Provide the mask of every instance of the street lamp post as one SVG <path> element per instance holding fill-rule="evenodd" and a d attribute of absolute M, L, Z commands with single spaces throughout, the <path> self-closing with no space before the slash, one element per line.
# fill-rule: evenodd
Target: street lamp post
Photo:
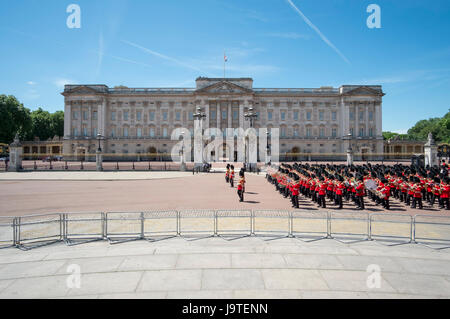
<path fill-rule="evenodd" d="M 98 143 L 98 148 L 96 154 L 96 163 L 97 171 L 102 171 L 103 169 L 102 164 L 103 158 L 102 154 L 101 143 L 102 136 L 100 133 L 97 135 Z"/>
<path fill-rule="evenodd" d="M 270 153 L 269 138 L 270 134 L 268 130 L 266 133 L 267 137 L 266 155 L 267 159 L 266 160 L 267 164 L 270 164 L 271 162 L 270 157 Z"/>
<path fill-rule="evenodd" d="M 253 128 L 253 124 L 254 120 L 258 117 L 257 113 L 255 112 L 252 106 L 251 105 L 248 109 L 248 111 L 244 113 L 244 119 L 250 122 L 250 128 Z M 249 166 L 247 152 L 249 148 L 247 145 L 248 136 L 246 136 L 245 139 L 245 167 L 250 167 L 250 170 L 252 170 L 252 168 L 250 164 Z"/>
<path fill-rule="evenodd" d="M 194 127 L 194 161 L 200 159 L 201 163 L 196 162 L 194 166 L 198 169 L 202 167 L 203 165 L 203 133 L 202 122 L 205 118 L 206 120 L 206 115 L 202 110 L 200 106 L 199 105 L 196 109 L 196 113 L 193 114 L 193 117 L 198 124 L 198 126 L 197 130 L 200 130 L 200 134 L 196 133 L 195 124 Z"/>
<path fill-rule="evenodd" d="M 183 131 L 181 132 L 182 138 L 182 146 L 180 154 L 181 152 L 181 163 L 180 170 L 182 171 L 186 171 L 186 164 L 184 160 L 184 136 L 185 132 Z"/>

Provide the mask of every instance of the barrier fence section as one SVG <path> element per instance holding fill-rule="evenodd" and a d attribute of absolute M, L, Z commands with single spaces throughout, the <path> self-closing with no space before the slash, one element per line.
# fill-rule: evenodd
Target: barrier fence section
<path fill-rule="evenodd" d="M 442 248 L 446 248 L 450 246 L 450 216 L 436 216 L 420 215 L 416 215 L 413 219 L 413 231 L 411 240 L 415 243 L 427 245 L 428 246 L 432 245 L 436 245 L 445 246 Z"/>
<path fill-rule="evenodd" d="M 16 221 L 16 218 L 12 217 L 0 217 L 0 249 L 3 248 L 13 247 L 15 245 L 16 239 L 16 229 L 15 225 Z"/>
<path fill-rule="evenodd" d="M 369 222 L 369 240 L 377 240 L 386 242 L 398 242 L 399 244 L 412 242 L 413 226 L 413 221 L 412 217 L 408 215 L 394 214 L 371 214 Z"/>
<path fill-rule="evenodd" d="M 306 241 L 314 241 L 328 238 L 350 243 L 367 240 L 379 241 L 380 243 L 399 244 L 413 243 L 426 245 L 431 248 L 439 249 L 450 248 L 450 216 L 440 216 L 418 215 L 414 216 L 397 214 L 335 211 L 279 210 L 169 210 L 165 211 L 127 212 L 60 213 L 11 217 L 0 217 L 0 248 L 15 247 L 26 250 L 58 242 L 64 242 L 68 245 L 75 245 L 100 240 L 107 240 L 112 244 L 141 239 L 154 241 L 177 237 L 200 239 L 206 237 L 239 238 L 249 236 L 276 238 L 290 237 Z"/>
<path fill-rule="evenodd" d="M 364 212 L 354 212 L 336 211 L 332 211 L 328 213 L 328 219 L 329 235 L 330 237 L 339 241 L 360 241 L 369 240 L 369 214 Z"/>
<path fill-rule="evenodd" d="M 291 237 L 291 211 L 271 210 L 254 210 L 253 213 L 253 233 L 255 236 L 276 237 Z"/>

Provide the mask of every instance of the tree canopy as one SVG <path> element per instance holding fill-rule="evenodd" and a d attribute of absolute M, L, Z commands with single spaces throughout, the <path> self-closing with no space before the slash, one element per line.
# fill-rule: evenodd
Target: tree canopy
<path fill-rule="evenodd" d="M 55 136 L 63 136 L 64 132 L 64 111 L 57 111 L 54 113 L 50 113 L 40 108 L 32 112 L 22 104 L 13 96 L 0 95 L 0 143 L 11 143 L 18 132 L 21 140 L 34 140 L 35 136 L 42 140 L 46 140 Z"/>
<path fill-rule="evenodd" d="M 413 127 L 408 130 L 407 134 L 400 134 L 392 132 L 383 132 L 384 139 L 389 139 L 393 137 L 397 136 L 402 139 L 421 140 L 427 140 L 429 132 L 431 132 L 436 142 L 441 143 L 450 143 L 450 112 L 448 112 L 442 117 L 430 118 L 425 120 L 421 120 L 416 123 Z"/>

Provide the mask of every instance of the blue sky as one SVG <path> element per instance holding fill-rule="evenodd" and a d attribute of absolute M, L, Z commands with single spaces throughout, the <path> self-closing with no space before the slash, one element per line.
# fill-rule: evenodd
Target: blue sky
<path fill-rule="evenodd" d="M 306 88 L 347 84 L 381 84 L 386 94 L 383 105 L 383 130 L 404 132 L 420 119 L 445 115 L 450 106 L 450 0 L 421 1 L 417 0 L 291 0 L 292 4 L 287 0 L 194 0 L 190 1 L 122 0 L 20 0 L 3 2 L 0 14 L 1 67 L 0 94 L 13 94 L 31 110 L 42 107 L 50 111 L 63 110 L 63 98 L 60 94 L 64 84 L 72 83 L 118 85 L 133 87 L 194 87 L 197 76 L 223 77 L 223 50 L 228 58 L 226 77 L 253 77 L 255 87 L 289 87 Z M 368 4 L 377 3 L 381 9 L 381 29 L 369 29 L 366 24 Z M 69 29 L 66 25 L 68 14 L 65 9 L 72 3 L 81 6 L 81 29 Z M 294 6 L 309 20 L 309 25 Z"/>

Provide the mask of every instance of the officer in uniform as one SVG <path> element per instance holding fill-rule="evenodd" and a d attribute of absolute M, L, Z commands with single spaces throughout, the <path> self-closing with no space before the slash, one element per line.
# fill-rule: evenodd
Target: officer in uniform
<path fill-rule="evenodd" d="M 240 179 L 237 186 L 237 192 L 239 197 L 239 201 L 242 202 L 244 201 L 244 193 L 245 181 L 244 172 L 241 170 L 239 173 Z"/>

